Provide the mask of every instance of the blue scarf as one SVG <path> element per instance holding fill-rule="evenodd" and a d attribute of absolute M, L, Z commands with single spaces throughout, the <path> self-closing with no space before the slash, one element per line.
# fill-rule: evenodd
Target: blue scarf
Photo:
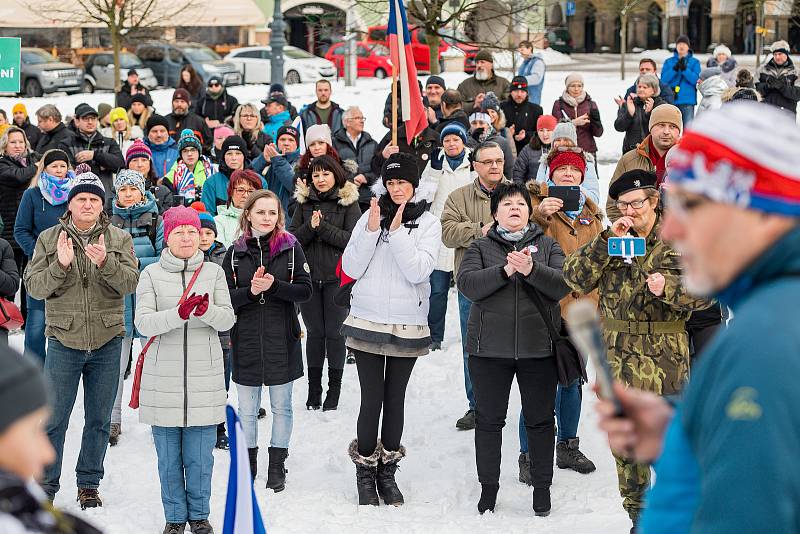
<path fill-rule="evenodd" d="M 452 157 L 445 155 L 449 165 L 452 170 L 456 170 L 462 163 L 466 154 L 466 150 L 462 150 L 460 154 L 455 157 Z"/>
<path fill-rule="evenodd" d="M 581 188 L 578 210 L 569 212 L 564 212 L 566 216 L 570 218 L 571 220 L 575 220 L 582 212 L 585 205 L 586 198 Z M 547 182 L 548 187 L 552 187 L 557 185 L 551 180 L 549 178 Z"/>
<path fill-rule="evenodd" d="M 38 185 L 41 193 L 45 200 L 53 206 L 58 206 L 67 202 L 69 193 L 72 187 L 75 176 L 73 171 L 69 170 L 63 179 L 52 176 L 42 169 L 38 181 Z"/>
<path fill-rule="evenodd" d="M 496 226 L 496 230 L 499 236 L 503 239 L 507 241 L 512 243 L 516 243 L 520 241 L 528 231 L 530 229 L 530 225 L 528 224 L 520 230 L 513 232 L 505 228 L 498 223 Z"/>

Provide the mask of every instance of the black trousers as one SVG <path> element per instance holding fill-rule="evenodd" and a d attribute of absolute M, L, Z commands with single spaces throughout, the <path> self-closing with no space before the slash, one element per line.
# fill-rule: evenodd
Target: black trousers
<path fill-rule="evenodd" d="M 361 392 L 361 401 L 357 424 L 358 449 L 361 456 L 370 456 L 374 452 L 377 445 L 379 423 L 382 411 L 383 416 L 380 434 L 383 447 L 390 451 L 396 451 L 400 448 L 404 422 L 404 405 L 406 389 L 417 358 L 384 356 L 354 350 Z"/>
<path fill-rule="evenodd" d="M 20 311 L 24 321 L 27 319 L 27 290 L 23 281 L 24 272 L 28 262 L 28 258 L 21 249 L 13 249 L 15 260 L 20 278 Z"/>
<path fill-rule="evenodd" d="M 348 313 L 348 309 L 340 306 L 333 301 L 338 289 L 338 282 L 315 282 L 313 284 L 313 292 L 310 300 L 299 305 L 307 332 L 306 355 L 308 368 L 322 368 L 327 355 L 329 369 L 344 369 L 346 352 L 344 337 L 340 334 L 340 329 Z"/>
<path fill-rule="evenodd" d="M 500 475 L 502 434 L 506 419 L 510 390 L 515 375 L 519 386 L 531 461 L 531 471 L 534 487 L 544 488 L 551 486 L 553 474 L 554 440 L 554 409 L 557 381 L 557 368 L 555 358 L 539 359 L 524 359 L 492 358 L 469 356 L 468 364 L 476 401 L 476 421 L 475 438 L 476 460 L 479 481 L 483 484 L 498 484 Z"/>

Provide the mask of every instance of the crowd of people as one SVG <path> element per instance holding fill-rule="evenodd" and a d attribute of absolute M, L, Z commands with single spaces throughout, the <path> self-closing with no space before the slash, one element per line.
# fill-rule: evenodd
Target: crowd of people
<path fill-rule="evenodd" d="M 233 381 L 253 479 L 258 475 L 263 386 L 268 388 L 271 417 L 266 488 L 284 491 L 293 423 L 292 384 L 307 375 L 307 410 L 337 411 L 347 362 L 355 364 L 361 395 L 355 437 L 346 449 L 355 466 L 359 505 L 404 504 L 395 474 L 407 452 L 402 442 L 405 396 L 417 358 L 443 348 L 449 289 L 456 286 L 462 346 L 466 413 L 454 423 L 460 431 L 474 430 L 480 513 L 494 511 L 499 490 L 501 438 L 514 376 L 521 392 L 519 481 L 532 487 L 532 509 L 537 517 L 550 514 L 553 465 L 588 475 L 596 466 L 580 449 L 578 430 L 586 371 L 567 366 L 555 347 L 568 337 L 567 310 L 581 298 L 593 302 L 601 314 L 609 363 L 629 419 L 614 417 L 603 402 L 603 426 L 610 432 L 623 504 L 636 532 L 647 504 L 653 447 L 642 452 L 639 402 L 667 413 L 660 403 L 694 387 L 681 438 L 704 444 L 702 430 L 685 425 L 709 421 L 690 371 L 710 343 L 721 360 L 727 311 L 756 281 L 730 288 L 735 272 L 708 285 L 691 263 L 687 285 L 681 255 L 702 256 L 688 223 L 706 202 L 781 214 L 768 236 L 776 241 L 796 214 L 796 194 L 768 181 L 796 179 L 796 166 L 745 163 L 737 154 L 759 105 L 780 125 L 800 100 L 800 81 L 785 41 L 773 43 L 772 56 L 755 75 L 737 65 L 728 47 L 719 46 L 703 70 L 683 36 L 658 75 L 656 62 L 642 58 L 636 83 L 617 99 L 615 129 L 626 134 L 603 208 L 594 139 L 603 135 L 603 119 L 579 72 L 569 74 L 549 116 L 540 104 L 546 66 L 529 41 L 520 43 L 521 67 L 511 81 L 495 73 L 492 53 L 478 52 L 475 72 L 453 89 L 440 76 L 429 76 L 422 87 L 429 125 L 410 140 L 403 125 L 377 142 L 366 130 L 363 110 L 335 104 L 328 80 L 316 82 L 316 101 L 295 109 L 282 86 L 273 83 L 261 104 L 239 103 L 213 75 L 204 86 L 189 65 L 182 70 L 169 115 L 158 115 L 135 70 L 130 71 L 114 108 L 80 103 L 66 121 L 54 104 L 40 106 L 33 127 L 23 104 L 14 105 L 11 121 L 0 125 L 0 296 L 10 301 L 21 291 L 26 356 L 44 370 L 44 382 L 31 365 L 4 352 L 0 384 L 29 384 L 17 411 L 0 419 L 0 522 L 10 513 L 35 533 L 60 517 L 50 505 L 60 488 L 64 443 L 79 383 L 83 381 L 85 426 L 75 472 L 81 509 L 103 506 L 99 490 L 106 450 L 122 439 L 123 382 L 131 373 L 140 422 L 152 426 L 167 534 L 214 532 L 209 520 L 214 448 L 228 448 L 223 409 Z M 630 261 L 608 255 L 609 237 L 644 237 L 647 255 Z M 5 436 L 20 424 L 37 438 L 23 468 L 11 462 L 22 444 Z M 728 184 L 702 172 L 696 158 L 716 158 L 729 166 Z M 5 506 L 29 498 L 44 515 Z M 668 494 L 656 493 L 653 516 L 666 513 Z M 36 478 L 46 498 L 28 495 L 26 480 Z M 753 277 L 788 277 L 763 264 Z M 89 525 L 74 519 L 68 532 L 97 532 Z M 733 164 L 755 175 L 750 181 L 729 170 Z M 693 464 L 696 482 L 711 467 Z M 668 531 L 653 518 L 646 532 Z M 560 194 L 565 188 L 575 192 L 575 206 Z M 0 344 L 7 345 L 7 332 L 0 327 Z M 685 132 L 698 113 L 697 130 Z M 137 366 L 135 341 L 143 348 Z"/>

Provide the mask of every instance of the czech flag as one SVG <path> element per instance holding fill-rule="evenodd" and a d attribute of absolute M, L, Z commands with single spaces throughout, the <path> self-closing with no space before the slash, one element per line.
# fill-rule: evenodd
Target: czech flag
<path fill-rule="evenodd" d="M 388 30 L 388 37 L 391 62 L 398 78 L 398 85 L 400 89 L 399 116 L 405 123 L 406 138 L 409 142 L 426 128 L 428 122 L 417 79 L 417 74 L 407 23 L 405 8 L 400 0 L 390 0 L 390 8 Z"/>
<path fill-rule="evenodd" d="M 249 458 L 243 429 L 234 409 L 229 404 L 226 408 L 230 451 L 230 467 L 223 529 L 222 534 L 267 534 L 254 491 L 249 464 Z"/>
<path fill-rule="evenodd" d="M 299 134 L 298 146 L 301 155 L 305 154 L 306 150 L 306 145 L 304 135 L 304 129 L 301 117 L 299 113 L 292 123 L 292 126 L 298 130 Z"/>

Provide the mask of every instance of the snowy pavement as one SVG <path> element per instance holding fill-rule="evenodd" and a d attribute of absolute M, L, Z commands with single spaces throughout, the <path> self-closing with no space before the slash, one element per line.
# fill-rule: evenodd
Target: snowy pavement
<path fill-rule="evenodd" d="M 501 484 L 496 513 L 479 516 L 476 507 L 480 491 L 475 469 L 473 433 L 457 431 L 454 424 L 467 408 L 463 384 L 462 361 L 455 290 L 450 293 L 444 350 L 418 359 L 406 396 L 406 422 L 403 442 L 408 451 L 396 479 L 407 500 L 405 507 L 360 507 L 356 505 L 355 470 L 345 451 L 355 432 L 359 393 L 355 366 L 346 366 L 339 410 L 325 413 L 305 411 L 306 379 L 297 380 L 294 390 L 294 431 L 287 466 L 289 470 L 286 491 L 277 494 L 264 489 L 271 416 L 259 422 L 260 474 L 256 482 L 257 495 L 269 534 L 306 533 L 526 533 L 530 532 L 583 534 L 628 532 L 630 524 L 621 506 L 613 460 L 603 435 L 596 428 L 592 394 L 586 390 L 580 427 L 581 449 L 597 464 L 597 472 L 586 476 L 556 468 L 552 490 L 553 511 L 548 518 L 534 518 L 531 507 L 531 490 L 517 481 L 519 394 L 513 388 L 504 436 Z M 132 382 L 126 382 L 121 444 L 108 450 L 101 490 L 105 507 L 80 513 L 76 500 L 74 472 L 83 423 L 83 395 L 78 395 L 65 445 L 61 491 L 55 504 L 85 516 L 110 534 L 159 533 L 164 525 L 154 445 L 149 427 L 138 423 L 138 414 L 127 407 Z M 630 83 L 621 83 L 615 73 L 583 71 L 588 92 L 598 103 L 606 130 L 599 143 L 601 191 L 605 191 L 615 162 L 619 158 L 623 136 L 612 129 L 617 108 L 612 97 L 622 93 Z M 379 140 L 386 131 L 381 125 L 382 110 L 390 81 L 367 79 L 350 88 L 335 82 L 332 98 L 342 106 L 360 105 L 367 119 L 366 129 Z M 210 520 L 218 533 L 222 528 L 229 459 L 226 451 L 214 451 L 215 463 Z M 23 99 L 31 115 L 44 103 L 54 103 L 66 115 L 82 100 L 94 105 L 113 100 L 110 93 Z M 563 89 L 564 72 L 549 72 L 542 102 L 547 113 Z M 258 102 L 265 94 L 265 86 L 243 86 L 229 90 L 243 102 Z M 314 85 L 288 86 L 289 97 L 297 107 L 313 100 Z M 154 92 L 155 105 L 160 113 L 169 112 L 171 89 Z M 446 72 L 446 83 L 455 86 L 465 75 Z M 0 107 L 9 111 L 18 98 L 0 98 Z M 16 335 L 9 339 L 14 347 L 22 348 L 22 336 Z M 236 405 L 236 392 L 232 388 L 230 402 Z"/>

